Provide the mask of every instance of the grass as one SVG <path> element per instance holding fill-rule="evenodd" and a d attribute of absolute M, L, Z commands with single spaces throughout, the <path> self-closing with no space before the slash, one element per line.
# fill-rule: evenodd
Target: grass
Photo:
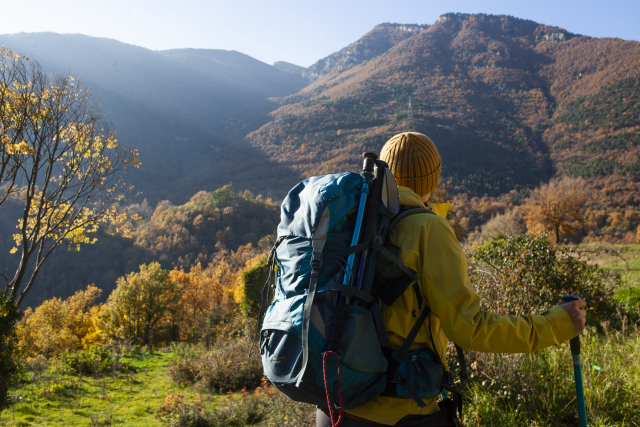
<path fill-rule="evenodd" d="M 622 286 L 615 290 L 615 299 L 620 302 L 624 303 L 628 306 L 640 309 L 640 244 L 584 244 L 573 247 L 579 253 L 581 258 L 587 261 L 591 264 L 596 264 L 602 268 L 608 270 L 616 271 L 620 274 Z"/>
<path fill-rule="evenodd" d="M 13 426 L 94 426 L 111 425 L 134 426 L 153 426 L 162 424 L 156 417 L 157 409 L 169 392 L 181 393 L 192 400 L 196 392 L 172 384 L 166 373 L 166 368 L 177 356 L 173 353 L 158 353 L 145 353 L 123 357 L 122 361 L 127 363 L 136 371 L 99 377 L 71 375 L 47 372 L 37 375 L 32 372 L 25 375 L 24 382 L 12 391 L 11 396 L 15 404 L 0 414 L 0 425 Z M 203 400 L 205 407 L 214 408 L 218 396 L 206 396 Z"/>
<path fill-rule="evenodd" d="M 137 371 L 98 378 L 88 376 L 27 373 L 24 382 L 11 394 L 18 399 L 17 403 L 2 413 L 0 424 L 10 426 L 156 426 L 162 423 L 155 415 L 168 394 L 183 395 L 188 403 L 195 400 L 197 387 L 183 388 L 171 383 L 166 369 L 178 356 L 179 351 L 172 353 L 145 353 L 122 358 Z M 500 355 L 468 353 L 473 375 L 472 383 L 462 389 L 468 404 L 465 408 L 466 426 L 541 427 L 570 427 L 577 426 L 572 364 L 568 343 L 528 355 Z M 582 335 L 585 388 L 590 426 L 619 426 L 640 427 L 640 364 L 640 335 L 636 326 L 627 324 L 623 330 L 598 334 L 593 327 Z M 309 405 L 295 404 L 276 391 L 263 388 L 260 392 L 201 396 L 202 408 L 210 426 L 314 426 L 314 409 Z"/>
<path fill-rule="evenodd" d="M 471 358 L 476 358 L 474 381 L 463 393 L 469 400 L 466 419 L 469 426 L 502 426 L 506 427 L 533 426 L 542 427 L 577 426 L 574 377 L 568 343 L 532 354 L 524 355 L 506 355 L 472 354 Z M 609 331 L 604 335 L 598 334 L 592 329 L 581 335 L 584 384 L 589 425 L 597 427 L 606 426 L 640 426 L 640 366 L 637 361 L 640 356 L 640 334 L 635 326 L 632 330 L 620 331 Z"/>

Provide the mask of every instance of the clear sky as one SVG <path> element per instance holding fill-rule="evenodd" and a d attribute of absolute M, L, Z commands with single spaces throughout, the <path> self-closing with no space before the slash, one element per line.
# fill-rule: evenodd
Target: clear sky
<path fill-rule="evenodd" d="M 307 66 L 356 40 L 376 25 L 385 22 L 432 24 L 443 13 L 451 12 L 505 14 L 563 28 L 571 32 L 597 37 L 616 37 L 640 41 L 640 0 L 482 0 L 313 0 L 25 0 L 0 0 L 1 21 L 0 33 L 38 32 L 79 33 L 93 36 L 110 38 L 155 50 L 186 47 L 237 50 L 268 63 L 281 60 Z"/>

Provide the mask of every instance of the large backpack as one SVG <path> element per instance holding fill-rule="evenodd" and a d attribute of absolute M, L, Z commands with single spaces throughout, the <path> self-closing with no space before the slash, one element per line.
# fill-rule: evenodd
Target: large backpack
<path fill-rule="evenodd" d="M 375 160 L 373 169 L 369 160 L 369 169 L 360 174 L 346 173 L 309 178 L 294 187 L 283 202 L 277 241 L 269 257 L 270 277 L 263 292 L 263 306 L 273 288 L 275 295 L 273 301 L 266 311 L 260 332 L 259 347 L 265 374 L 275 387 L 293 400 L 331 408 L 348 409 L 357 407 L 379 396 L 413 399 L 420 407 L 424 407 L 423 399 L 435 397 L 450 390 L 455 400 L 449 404 L 454 419 L 456 409 L 461 410 L 461 400 L 450 372 L 446 371 L 438 354 L 428 348 L 408 349 L 429 316 L 430 310 L 421 294 L 418 275 L 395 256 L 400 249 L 390 245 L 387 238 L 390 230 L 400 219 L 412 214 L 434 214 L 428 209 L 402 209 L 399 205 L 396 183 L 385 162 Z M 401 348 L 397 351 L 390 348 L 380 308 L 382 302 L 389 306 L 412 285 L 421 308 L 413 313 L 415 324 Z M 368 195 L 361 227 L 357 217 L 364 189 Z M 361 229 L 356 245 L 352 245 L 354 232 Z M 428 324 L 430 339 L 435 350 L 431 328 Z M 276 271 L 275 281 L 271 284 L 271 271 Z M 369 159 L 375 159 L 375 155 L 368 154 Z"/>

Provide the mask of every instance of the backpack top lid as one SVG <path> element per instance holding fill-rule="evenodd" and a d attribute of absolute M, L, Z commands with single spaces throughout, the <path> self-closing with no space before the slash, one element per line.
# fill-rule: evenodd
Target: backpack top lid
<path fill-rule="evenodd" d="M 281 212 L 281 221 L 277 229 L 278 239 L 286 237 L 300 237 L 312 240 L 326 207 L 330 209 L 330 218 L 329 229 L 333 228 L 337 222 L 344 218 L 349 211 L 357 204 L 362 184 L 362 179 L 360 175 L 355 173 L 342 173 L 310 178 L 301 182 L 292 189 L 282 203 Z"/>
<path fill-rule="evenodd" d="M 278 239 L 285 237 L 300 237 L 312 240 L 325 209 L 329 206 L 330 212 L 329 230 L 331 229 L 351 211 L 358 204 L 362 182 L 362 178 L 359 174 L 348 172 L 347 173 L 333 174 L 309 178 L 301 182 L 291 189 L 281 206 L 281 220 L 277 230 Z M 384 182 L 382 192 L 382 202 L 391 214 L 397 214 L 400 209 L 396 183 L 390 170 L 385 169 Z"/>

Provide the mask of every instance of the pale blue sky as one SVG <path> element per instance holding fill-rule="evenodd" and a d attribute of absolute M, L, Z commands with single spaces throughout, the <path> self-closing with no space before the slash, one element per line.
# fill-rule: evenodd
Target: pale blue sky
<path fill-rule="evenodd" d="M 431 24 L 443 13 L 452 12 L 506 14 L 564 28 L 571 32 L 598 37 L 619 37 L 625 39 L 640 40 L 640 0 L 535 0 L 487 0 L 483 1 L 463 0 L 441 1 L 425 0 L 325 0 L 321 1 L 265 0 L 172 0 L 0 0 L 2 15 L 0 33 L 41 32 L 77 33 L 110 38 L 155 50 L 186 47 L 237 50 L 269 63 L 282 59 L 306 67 L 356 40 L 376 25 L 383 22 Z"/>

